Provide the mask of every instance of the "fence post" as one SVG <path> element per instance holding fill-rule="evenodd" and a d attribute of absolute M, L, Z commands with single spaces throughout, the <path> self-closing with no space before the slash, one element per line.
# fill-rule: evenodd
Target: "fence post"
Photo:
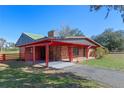
<path fill-rule="evenodd" d="M 6 59 L 6 55 L 4 53 L 3 55 L 3 61 L 7 60 Z"/>

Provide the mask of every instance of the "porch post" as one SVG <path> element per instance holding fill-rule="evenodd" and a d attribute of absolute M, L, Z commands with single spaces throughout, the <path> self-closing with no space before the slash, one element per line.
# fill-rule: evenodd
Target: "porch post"
<path fill-rule="evenodd" d="M 46 56 L 45 54 L 45 59 L 46 67 L 48 67 L 49 57 L 49 45 L 46 45 L 45 48 L 45 52 Z"/>
<path fill-rule="evenodd" d="M 89 50 L 87 46 L 86 51 L 86 59 L 88 62 L 88 54 Z"/>
<path fill-rule="evenodd" d="M 73 60 L 73 48 L 72 47 L 68 47 L 68 49 L 69 61 L 72 62 Z"/>
<path fill-rule="evenodd" d="M 96 49 L 95 47 L 94 56 L 96 60 Z"/>
<path fill-rule="evenodd" d="M 24 47 L 24 51 L 23 55 L 24 57 L 24 61 L 26 61 L 26 57 L 27 59 L 26 54 L 26 47 Z"/>
<path fill-rule="evenodd" d="M 35 50 L 35 46 L 32 47 L 33 49 L 32 53 L 33 51 L 32 55 L 33 53 L 33 62 L 37 61 L 36 60 L 35 54 L 36 56 Z"/>

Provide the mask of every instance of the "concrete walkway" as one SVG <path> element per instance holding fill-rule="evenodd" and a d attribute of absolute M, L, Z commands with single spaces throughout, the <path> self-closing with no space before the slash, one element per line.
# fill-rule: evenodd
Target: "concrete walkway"
<path fill-rule="evenodd" d="M 111 70 L 107 69 L 96 68 L 84 65 L 72 65 L 74 66 L 64 68 L 65 71 L 75 73 L 73 74 L 77 74 L 84 77 L 85 76 L 86 76 L 91 79 L 98 81 L 99 81 L 112 87 L 115 87 L 120 88 L 118 87 L 123 88 L 124 88 L 124 72 Z"/>
<path fill-rule="evenodd" d="M 49 67 L 57 69 L 62 69 L 66 67 L 69 67 L 75 65 L 75 63 L 68 62 L 58 61 L 52 61 L 54 62 L 49 62 L 48 68 Z M 36 67 L 41 67 L 46 65 L 45 62 L 40 62 L 34 65 Z"/>

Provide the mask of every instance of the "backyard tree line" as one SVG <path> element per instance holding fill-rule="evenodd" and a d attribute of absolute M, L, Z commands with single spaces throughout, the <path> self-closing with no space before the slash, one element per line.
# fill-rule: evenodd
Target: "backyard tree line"
<path fill-rule="evenodd" d="M 109 51 L 115 51 L 119 52 L 124 51 L 124 30 L 119 30 L 115 31 L 114 29 L 110 28 L 106 29 L 105 30 L 105 31 L 99 35 L 93 36 L 91 38 L 105 47 L 109 49 Z"/>
<path fill-rule="evenodd" d="M 10 49 L 15 50 L 16 49 L 15 44 L 16 43 L 10 42 L 6 42 L 8 41 L 3 38 L 0 38 L 0 51 L 3 51 L 12 50 Z"/>

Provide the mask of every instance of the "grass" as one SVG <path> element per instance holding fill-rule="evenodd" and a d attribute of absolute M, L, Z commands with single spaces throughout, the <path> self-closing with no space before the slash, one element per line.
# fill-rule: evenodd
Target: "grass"
<path fill-rule="evenodd" d="M 19 53 L 19 51 L 17 50 L 15 51 L 4 51 L 0 52 L 0 54 L 8 54 Z"/>
<path fill-rule="evenodd" d="M 96 59 L 90 60 L 87 62 L 86 61 L 81 64 L 84 64 L 96 67 L 106 68 L 115 70 L 119 70 L 124 71 L 124 54 L 109 54 L 100 59 Z"/>
<path fill-rule="evenodd" d="M 63 88 L 84 88 L 105 87 L 105 86 L 98 82 L 91 80 L 89 80 L 85 78 L 80 77 L 71 73 L 62 71 L 62 70 L 49 69 L 45 69 L 44 67 L 41 68 L 35 67 L 31 64 L 29 64 L 22 62 L 7 62 L 5 63 L 1 63 L 0 66 L 0 87 L 3 88 L 44 88 L 51 87 L 58 88 L 56 87 Z"/>

